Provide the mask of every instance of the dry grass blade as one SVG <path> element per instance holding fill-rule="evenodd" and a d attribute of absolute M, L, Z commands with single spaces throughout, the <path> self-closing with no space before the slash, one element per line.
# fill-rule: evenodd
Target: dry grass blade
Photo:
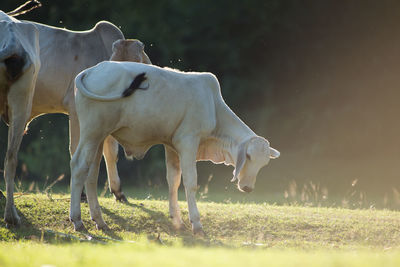
<path fill-rule="evenodd" d="M 104 185 L 104 187 L 101 193 L 100 194 L 101 197 L 104 197 L 109 187 L 109 184 L 107 179 Z"/>
<path fill-rule="evenodd" d="M 63 174 L 61 174 L 58 178 L 45 188 L 44 192 L 48 192 L 54 185 L 64 179 L 65 175 Z"/>

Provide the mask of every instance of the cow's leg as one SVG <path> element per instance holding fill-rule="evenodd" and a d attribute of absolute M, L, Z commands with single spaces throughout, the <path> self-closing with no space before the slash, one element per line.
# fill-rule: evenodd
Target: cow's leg
<path fill-rule="evenodd" d="M 71 159 L 74 154 L 78 145 L 79 141 L 79 123 L 75 109 L 74 104 L 74 103 L 70 105 L 74 105 L 72 107 L 68 107 L 69 109 L 69 135 L 70 141 L 69 148 L 71 157 Z"/>
<path fill-rule="evenodd" d="M 185 187 L 186 197 L 188 203 L 189 215 L 190 221 L 192 225 L 192 229 L 194 234 L 204 234 L 200 220 L 200 215 L 196 203 L 197 181 L 196 158 L 198 146 L 199 141 L 194 138 L 185 138 L 181 138 L 175 145 L 178 151 L 180 160 L 180 164 L 182 172 L 184 187 Z"/>
<path fill-rule="evenodd" d="M 118 153 L 118 143 L 112 136 L 108 136 L 104 142 L 103 153 L 105 160 L 107 171 L 110 190 L 114 195 L 117 201 L 125 202 L 128 203 L 127 199 L 121 189 L 121 185 L 120 180 L 118 173 L 117 167 Z"/>
<path fill-rule="evenodd" d="M 73 223 L 76 231 L 84 230 L 85 228 L 83 224 L 81 219 L 80 198 L 84 185 L 89 175 L 90 169 L 97 167 L 92 163 L 97 163 L 95 159 L 99 148 L 99 142 L 92 140 L 81 140 L 71 160 L 71 192 L 70 215 L 70 219 Z"/>
<path fill-rule="evenodd" d="M 32 104 L 32 100 L 36 78 L 33 65 L 26 70 L 26 72 L 15 83 L 10 86 L 8 96 L 7 95 L 9 108 L 8 110 L 10 122 L 8 133 L 8 145 L 4 165 L 4 176 L 6 184 L 6 189 L 7 195 L 4 219 L 7 224 L 15 225 L 19 225 L 21 221 L 17 213 L 14 203 L 13 192 L 14 194 L 14 180 L 17 164 L 17 157 L 20 146 L 27 121 L 30 116 Z"/>
<path fill-rule="evenodd" d="M 13 192 L 14 194 L 14 180 L 17 164 L 17 157 L 26 123 L 25 114 L 15 114 L 18 113 L 23 113 L 23 110 L 19 110 L 13 113 L 8 134 L 8 146 L 5 159 L 5 166 L 4 175 L 6 183 L 6 189 L 7 195 L 5 211 L 4 215 L 4 219 L 7 224 L 16 225 L 20 225 L 20 218 L 17 213 L 14 203 Z"/>
<path fill-rule="evenodd" d="M 91 165 L 89 169 L 88 177 L 86 181 L 86 187 L 87 197 L 90 209 L 91 219 L 96 222 L 96 228 L 104 230 L 108 228 L 102 217 L 97 195 L 97 185 L 99 169 L 103 148 L 103 144 L 100 144 L 95 156 L 94 160 Z"/>
<path fill-rule="evenodd" d="M 69 133 L 70 141 L 69 145 L 70 155 L 72 159 L 73 154 L 74 154 L 79 142 L 79 123 L 75 108 L 75 102 L 73 98 L 73 96 L 69 96 L 68 100 L 66 100 L 68 109 L 69 117 Z M 85 191 L 82 191 L 81 196 L 81 201 L 85 201 L 87 198 L 84 192 Z"/>
<path fill-rule="evenodd" d="M 166 162 L 167 178 L 169 189 L 169 208 L 170 216 L 172 219 L 173 224 L 176 229 L 183 229 L 184 225 L 182 220 L 178 203 L 178 190 L 181 180 L 181 170 L 180 165 L 179 158 L 176 152 L 172 149 L 167 146 L 163 146 L 165 147 L 165 158 Z"/>

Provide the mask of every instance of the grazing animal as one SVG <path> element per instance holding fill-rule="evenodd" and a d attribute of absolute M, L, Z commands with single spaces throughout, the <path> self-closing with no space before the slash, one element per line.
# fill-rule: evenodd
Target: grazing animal
<path fill-rule="evenodd" d="M 102 217 L 96 191 L 98 169 L 105 138 L 111 135 L 123 146 L 127 155 L 141 159 L 150 147 L 156 144 L 163 144 L 165 148 L 167 175 L 169 190 L 169 211 L 174 224 L 178 229 L 183 226 L 177 199 L 177 191 L 181 181 L 182 173 L 193 233 L 203 233 L 195 198 L 197 187 L 196 161 L 210 160 L 215 163 L 222 163 L 235 166 L 233 181 L 238 181 L 239 191 L 251 192 L 254 187 L 258 171 L 272 159 L 279 157 L 280 153 L 271 147 L 267 140 L 257 135 L 244 123 L 239 119 L 223 100 L 217 78 L 211 73 L 182 72 L 171 69 L 130 62 L 110 62 L 103 62 L 80 73 L 75 80 L 77 89 L 75 101 L 80 125 L 80 138 L 78 147 L 71 161 L 71 197 L 70 218 L 76 230 L 84 229 L 80 209 L 80 192 L 86 182 L 86 187 L 91 216 L 99 229 L 108 228 Z"/>
<path fill-rule="evenodd" d="M 112 49 L 113 52 L 110 59 L 112 61 L 122 61 L 141 62 L 147 64 L 152 64 L 148 56 L 144 51 L 144 47 L 145 47 L 143 43 L 136 39 L 122 39 L 114 42 Z"/>
<path fill-rule="evenodd" d="M 17 163 L 17 156 L 24 131 L 32 119 L 46 113 L 63 113 L 69 115 L 70 141 L 70 153 L 74 154 L 79 138 L 79 126 L 75 110 L 74 87 L 74 79 L 79 72 L 102 61 L 111 59 L 122 60 L 121 54 L 115 53 L 118 46 L 124 43 L 124 37 L 121 31 L 111 23 L 104 21 L 98 22 L 92 30 L 77 32 L 28 21 L 20 21 L 0 11 L 0 114 L 9 126 L 8 139 L 8 145 L 5 160 L 4 175 L 6 182 L 7 200 L 4 217 L 7 224 L 18 225 L 20 220 L 15 208 L 13 199 L 14 179 Z M 126 200 L 120 186 L 120 180 L 116 167 L 118 143 L 110 136 L 104 143 L 104 152 L 110 188 L 118 200 Z M 151 63 L 143 49 L 143 44 L 132 39 L 124 49 L 134 47 L 136 52 L 122 54 L 125 60 L 137 60 L 141 58 L 143 63 Z M 19 9 L 15 14 L 19 14 L 23 11 Z M 127 58 L 133 54 L 134 58 Z M 114 42 L 114 54 L 112 48 Z"/>
<path fill-rule="evenodd" d="M 40 59 L 39 36 L 39 31 L 33 24 L 26 22 L 21 22 L 11 17 L 0 11 L 0 97 L 0 113 L 5 121 L 9 122 L 8 142 L 8 146 L 5 159 L 4 174 L 6 184 L 7 198 L 4 217 L 6 222 L 12 224 L 18 224 L 20 220 L 14 205 L 13 193 L 14 187 L 14 179 L 17 163 L 17 153 L 21 143 L 24 130 L 30 117 L 35 86 L 40 68 L 41 64 Z"/>

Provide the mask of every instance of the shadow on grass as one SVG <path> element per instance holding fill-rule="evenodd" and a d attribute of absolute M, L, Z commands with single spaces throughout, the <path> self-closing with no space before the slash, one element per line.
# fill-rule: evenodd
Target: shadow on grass
<path fill-rule="evenodd" d="M 33 217 L 30 218 L 25 215 L 18 206 L 16 206 L 17 212 L 21 219 L 21 225 L 17 226 L 11 225 L 7 225 L 4 220 L 3 216 L 5 209 L 6 197 L 0 198 L 0 212 L 1 216 L 0 223 L 0 241 L 6 241 L 10 242 L 15 241 L 29 240 L 37 242 L 42 242 L 46 243 L 57 244 L 77 242 L 82 242 L 103 243 L 101 238 L 97 238 L 93 239 L 90 234 L 80 233 L 77 232 L 73 234 L 64 233 L 52 230 L 53 229 L 46 229 L 47 227 L 41 227 L 35 224 L 35 218 Z M 46 226 L 48 225 L 42 221 L 45 220 L 42 216 L 41 220 Z M 26 206 L 22 206 L 22 209 L 26 208 Z M 22 203 L 22 205 L 26 205 L 26 203 Z"/>
<path fill-rule="evenodd" d="M 0 238 L 1 241 L 24 240 L 38 240 L 42 239 L 43 240 L 50 237 L 44 233 L 38 228 L 22 213 L 20 209 L 16 208 L 17 212 L 21 219 L 21 225 L 17 226 L 13 225 L 7 225 L 3 217 L 5 209 L 6 199 L 4 196 L 0 198 L 0 215 L 1 213 L 0 227 L 1 231 Z"/>
<path fill-rule="evenodd" d="M 230 248 L 232 246 L 211 238 L 193 236 L 189 226 L 182 230 L 176 230 L 173 226 L 172 222 L 166 213 L 147 207 L 141 203 L 129 203 L 123 204 L 132 208 L 132 215 L 122 215 L 116 210 L 105 207 L 101 209 L 108 218 L 111 229 L 100 232 L 94 231 L 71 232 L 72 223 L 62 222 L 61 229 L 59 223 L 54 224 L 48 220 L 46 216 L 35 211 L 30 209 L 35 206 L 35 202 L 28 201 L 19 203 L 17 210 L 22 222 L 21 226 L 7 228 L 3 219 L 0 219 L 0 241 L 17 241 L 28 240 L 53 244 L 59 244 L 85 242 L 97 244 L 108 244 L 118 242 L 131 242 L 123 238 L 123 232 L 129 232 L 141 235 L 146 235 L 148 240 L 164 246 L 171 246 L 180 241 L 183 246 L 222 247 Z M 0 211 L 1 217 L 4 213 L 5 203 L 5 198 L 0 200 Z M 90 224 L 90 221 L 85 221 L 86 226 Z M 55 211 L 49 213 L 54 216 Z M 22 211 L 21 210 L 26 212 L 26 217 Z M 54 229 L 51 225 L 55 225 Z"/>
<path fill-rule="evenodd" d="M 233 248 L 233 246 L 224 243 L 218 240 L 214 240 L 206 236 L 205 237 L 199 236 L 194 236 L 191 230 L 187 225 L 185 229 L 177 230 L 175 229 L 169 217 L 165 215 L 165 213 L 147 208 L 144 204 L 124 203 L 122 204 L 132 207 L 135 213 L 135 210 L 140 210 L 148 214 L 148 217 L 140 216 L 140 221 L 135 221 L 134 217 L 130 220 L 121 216 L 110 210 L 102 206 L 102 211 L 113 220 L 113 223 L 118 224 L 118 227 L 121 227 L 121 230 L 130 231 L 139 234 L 147 234 L 148 240 L 164 245 L 171 245 L 172 243 L 167 240 L 163 240 L 163 235 L 166 235 L 175 239 L 180 239 L 183 245 L 189 247 L 197 246 L 210 247 L 218 247 Z"/>
<path fill-rule="evenodd" d="M 102 207 L 102 211 L 114 221 L 112 222 L 116 224 L 122 229 L 127 230 L 136 233 L 157 233 L 161 231 L 168 233 L 173 232 L 173 225 L 169 219 L 164 213 L 147 208 L 142 204 L 125 203 L 123 204 L 133 208 L 132 210 L 133 214 L 136 210 L 140 210 L 150 215 L 146 217 L 140 217 L 138 221 L 133 218 L 129 219 L 121 216 L 105 207 Z"/>

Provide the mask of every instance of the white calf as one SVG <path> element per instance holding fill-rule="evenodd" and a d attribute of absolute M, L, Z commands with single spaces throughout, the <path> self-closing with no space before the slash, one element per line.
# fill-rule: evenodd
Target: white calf
<path fill-rule="evenodd" d="M 177 192 L 182 174 L 188 203 L 190 219 L 194 233 L 203 232 L 195 197 L 197 185 L 196 161 L 209 160 L 215 163 L 222 163 L 235 166 L 233 181 L 237 179 L 239 190 L 249 192 L 254 188 L 257 174 L 262 167 L 268 164 L 270 158 L 278 158 L 279 152 L 271 147 L 266 139 L 257 135 L 237 117 L 225 103 L 221 95 L 219 84 L 215 76 L 210 73 L 189 73 L 137 63 L 125 62 L 103 62 L 82 72 L 76 77 L 76 106 L 80 127 L 80 139 L 78 147 L 71 161 L 71 204 L 70 217 L 76 230 L 84 228 L 81 218 L 80 207 L 80 193 L 86 181 L 87 192 L 91 215 L 98 228 L 106 228 L 107 226 L 102 218 L 96 191 L 97 175 L 104 139 L 110 134 L 124 147 L 126 154 L 139 159 L 143 157 L 148 149 L 155 144 L 163 144 L 165 148 L 170 207 L 170 214 L 176 227 L 183 226 L 177 201 Z"/>

